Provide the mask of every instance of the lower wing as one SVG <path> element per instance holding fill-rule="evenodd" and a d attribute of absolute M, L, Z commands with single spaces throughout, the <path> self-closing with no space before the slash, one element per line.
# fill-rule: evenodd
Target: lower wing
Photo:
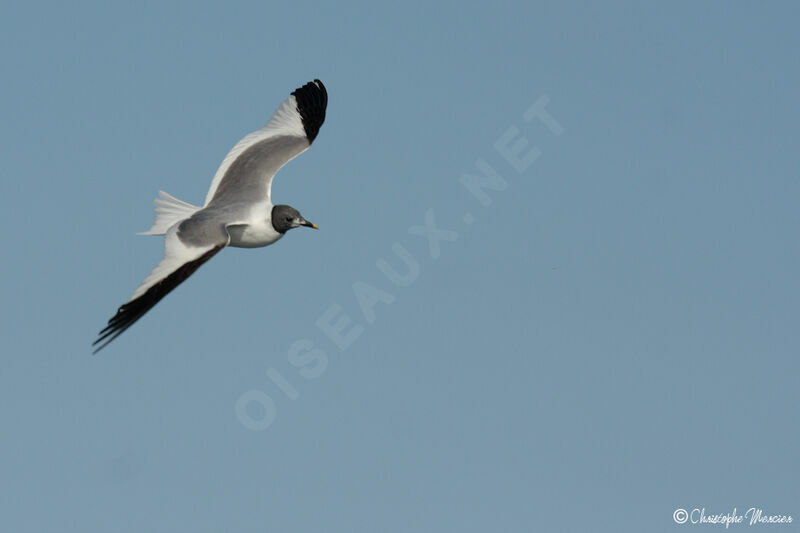
<path fill-rule="evenodd" d="M 100 331 L 98 338 L 91 346 L 97 346 L 93 353 L 97 353 L 136 322 L 170 292 L 189 277 L 202 265 L 227 245 L 229 238 L 226 231 L 221 227 L 222 233 L 212 244 L 194 246 L 188 245 L 181 240 L 178 225 L 169 231 L 165 239 L 165 256 L 134 293 L 130 300 L 121 306 L 104 329 Z"/>

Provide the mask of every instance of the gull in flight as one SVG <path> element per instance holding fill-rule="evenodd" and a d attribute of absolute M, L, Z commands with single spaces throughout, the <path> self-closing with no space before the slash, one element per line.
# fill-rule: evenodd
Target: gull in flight
<path fill-rule="evenodd" d="M 302 226 L 318 229 L 316 225 L 308 221 L 294 208 L 287 205 L 272 205 L 271 187 L 274 176 L 285 164 L 310 147 L 324 121 L 327 103 L 327 92 L 322 82 L 316 79 L 293 91 L 281 104 L 263 128 L 245 136 L 227 154 L 214 176 L 203 207 L 199 207 L 182 201 L 162 191 L 155 200 L 155 220 L 151 229 L 142 235 L 165 235 L 165 252 L 162 260 L 108 322 L 94 343 L 96 353 L 126 330 L 201 266 L 226 246 L 250 248 L 267 246 L 279 240 L 288 230 Z"/>

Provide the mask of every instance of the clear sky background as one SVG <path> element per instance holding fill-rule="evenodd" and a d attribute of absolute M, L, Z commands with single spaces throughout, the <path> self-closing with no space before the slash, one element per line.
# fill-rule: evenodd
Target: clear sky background
<path fill-rule="evenodd" d="M 0 15 L 3 289 L 0 389 L 0 530 L 24 532 L 305 532 L 672 531 L 675 508 L 727 512 L 755 507 L 800 519 L 799 406 L 800 197 L 798 8 L 795 2 L 571 3 L 495 2 L 482 6 L 452 1 L 397 4 L 272 2 L 2 3 Z M 327 119 L 312 149 L 280 171 L 272 199 L 295 206 L 322 231 L 296 230 L 268 249 L 226 249 L 99 355 L 89 355 L 96 333 L 162 256 L 162 238 L 134 236 L 151 225 L 153 197 L 159 189 L 201 204 L 216 168 L 235 141 L 261 126 L 290 91 L 318 76 L 330 91 Z M 460 183 L 482 159 L 498 173 L 506 188 L 487 191 L 488 206 Z M 344 333 L 362 333 L 342 349 L 316 323 L 328 311 L 347 321 Z M 419 270 L 398 287 L 375 265 L 382 259 L 402 273 L 405 267 L 392 248 L 411 256 Z M 428 239 L 413 232 L 430 212 L 447 235 L 433 258 Z M 523 114 L 538 100 L 562 129 Z M 514 146 L 522 137 L 520 171 L 494 145 Z M 364 314 L 353 286 L 379 298 Z"/>

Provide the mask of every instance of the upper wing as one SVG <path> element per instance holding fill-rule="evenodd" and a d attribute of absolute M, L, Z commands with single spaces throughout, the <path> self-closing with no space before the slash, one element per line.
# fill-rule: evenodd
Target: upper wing
<path fill-rule="evenodd" d="M 121 334 L 152 308 L 171 291 L 190 276 L 202 265 L 228 244 L 229 236 L 224 226 L 212 224 L 207 221 L 190 218 L 169 230 L 165 238 L 165 255 L 156 267 L 136 290 L 128 302 L 122 305 L 100 333 L 93 346 L 102 343 L 94 350 L 95 354 Z"/>
<path fill-rule="evenodd" d="M 316 137 L 325 117 L 327 102 L 327 91 L 320 80 L 316 79 L 293 91 L 279 107 L 264 128 L 249 134 L 239 141 L 226 156 L 215 174 L 206 198 L 205 205 L 215 202 L 255 201 L 270 197 L 272 179 L 277 171 L 289 161 L 307 149 Z"/>

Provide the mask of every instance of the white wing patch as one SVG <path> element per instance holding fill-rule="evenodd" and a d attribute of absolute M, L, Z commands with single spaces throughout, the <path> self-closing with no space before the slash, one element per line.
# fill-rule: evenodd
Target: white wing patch
<path fill-rule="evenodd" d="M 274 136 L 288 136 L 305 138 L 306 136 L 301 117 L 297 110 L 296 96 L 290 95 L 279 107 L 264 127 L 245 136 L 228 152 L 214 176 L 206 198 L 204 206 L 208 205 L 215 194 L 220 182 L 230 166 L 247 148 L 259 142 Z"/>

